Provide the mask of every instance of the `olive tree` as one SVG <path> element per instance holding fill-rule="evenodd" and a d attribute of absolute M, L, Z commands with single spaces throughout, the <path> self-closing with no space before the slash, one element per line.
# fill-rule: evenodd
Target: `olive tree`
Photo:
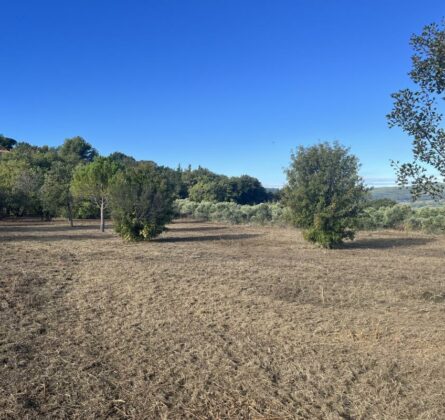
<path fill-rule="evenodd" d="M 409 75 L 416 86 L 415 89 L 403 89 L 391 95 L 394 100 L 393 109 L 387 116 L 390 127 L 398 126 L 412 138 L 413 161 L 408 163 L 392 162 L 396 170 L 399 185 L 403 186 L 411 184 L 411 192 L 414 200 L 422 194 L 428 194 L 434 198 L 439 198 L 443 197 L 445 177 L 445 131 L 442 125 L 443 116 L 438 110 L 438 105 L 443 104 L 445 88 L 445 20 L 438 24 L 432 24 L 425 27 L 420 35 L 413 35 L 411 39 L 411 45 L 414 51 L 412 58 L 412 68 Z"/>
<path fill-rule="evenodd" d="M 292 221 L 295 226 L 303 228 L 305 239 L 317 243 L 326 248 L 330 248 L 342 243 L 344 239 L 353 239 L 358 222 L 358 218 L 366 200 L 367 192 L 362 180 L 358 174 L 359 164 L 358 159 L 353 155 L 349 154 L 349 150 L 336 143 L 332 144 L 323 143 L 310 147 L 299 147 L 296 153 L 292 153 L 290 166 L 287 170 L 287 184 L 284 190 L 284 202 L 289 208 Z"/>

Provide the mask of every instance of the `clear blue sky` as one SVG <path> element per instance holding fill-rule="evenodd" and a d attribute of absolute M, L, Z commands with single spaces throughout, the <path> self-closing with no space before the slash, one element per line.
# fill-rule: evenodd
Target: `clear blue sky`
<path fill-rule="evenodd" d="M 301 144 L 308 145 L 324 140 L 338 140 L 349 147 L 362 161 L 362 174 L 370 184 L 389 183 L 394 176 L 388 159 L 407 159 L 410 155 L 410 143 L 400 131 L 387 129 L 385 115 L 391 108 L 390 93 L 409 85 L 410 49 L 408 43 L 410 35 L 445 15 L 445 0 L 119 0 L 9 0 L 1 1 L 0 53 L 0 133 L 35 144 L 59 145 L 66 137 L 82 135 L 103 154 L 118 150 L 140 159 L 151 159 L 163 165 L 201 165 L 228 175 L 249 174 L 258 177 L 266 186 L 280 186 L 284 181 L 283 168 L 288 165 L 290 150 Z"/>

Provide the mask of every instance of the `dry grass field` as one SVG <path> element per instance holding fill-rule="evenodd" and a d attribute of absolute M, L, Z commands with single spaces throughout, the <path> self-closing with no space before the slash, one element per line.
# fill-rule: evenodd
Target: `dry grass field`
<path fill-rule="evenodd" d="M 196 419 L 216 418 L 282 419 L 305 418 L 344 419 L 445 419 L 445 238 L 397 232 L 360 233 L 358 240 L 341 250 L 325 251 L 303 241 L 299 232 L 289 229 L 231 226 L 178 220 L 158 239 L 149 243 L 125 244 L 111 232 L 100 234 L 95 223 L 83 222 L 73 230 L 61 223 L 0 222 L 0 417 L 15 419 L 49 418 Z"/>

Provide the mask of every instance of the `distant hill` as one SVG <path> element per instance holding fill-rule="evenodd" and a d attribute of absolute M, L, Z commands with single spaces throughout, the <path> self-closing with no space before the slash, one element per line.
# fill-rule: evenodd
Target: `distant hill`
<path fill-rule="evenodd" d="M 395 186 L 396 187 L 376 187 L 371 190 L 371 195 L 373 199 L 381 199 L 386 198 L 391 199 L 398 202 L 410 202 L 411 200 L 410 188 L 406 187 L 403 188 Z"/>
<path fill-rule="evenodd" d="M 280 188 L 272 187 L 265 187 L 266 191 L 272 193 L 278 193 L 280 190 Z"/>
<path fill-rule="evenodd" d="M 382 199 L 384 198 L 391 199 L 400 203 L 412 204 L 417 207 L 418 206 L 438 205 L 438 204 L 442 205 L 445 204 L 445 200 L 440 200 L 440 202 L 435 201 L 426 195 L 421 196 L 416 202 L 412 201 L 409 187 L 377 187 L 372 189 L 370 193 L 373 199 Z"/>

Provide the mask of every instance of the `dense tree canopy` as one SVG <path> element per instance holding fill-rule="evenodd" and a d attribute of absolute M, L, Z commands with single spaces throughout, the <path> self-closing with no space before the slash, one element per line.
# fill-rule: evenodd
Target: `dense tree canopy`
<path fill-rule="evenodd" d="M 8 151 L 14 148 L 14 147 L 17 143 L 17 141 L 13 139 L 5 137 L 6 136 L 0 135 L 0 149 L 8 150 Z"/>
<path fill-rule="evenodd" d="M 103 232 L 105 228 L 104 213 L 109 202 L 110 192 L 109 188 L 112 179 L 119 169 L 118 164 L 109 158 L 98 157 L 93 161 L 88 164 L 76 166 L 71 184 L 71 191 L 74 197 L 90 200 L 93 204 L 97 206 L 100 211 L 100 230 Z"/>
<path fill-rule="evenodd" d="M 174 185 L 166 174 L 165 168 L 160 167 L 152 163 L 140 163 L 126 168 L 115 176 L 111 184 L 110 193 L 112 204 L 112 216 L 117 230 L 126 240 L 148 240 L 153 238 L 163 231 L 166 225 L 172 218 L 174 214 L 173 207 L 174 195 Z"/>
<path fill-rule="evenodd" d="M 62 161 L 55 161 L 50 170 L 46 172 L 41 190 L 41 199 L 44 212 L 47 217 L 54 217 L 58 215 L 61 215 L 67 218 L 73 227 L 74 209 L 74 200 L 70 188 L 72 180 L 72 174 L 73 168 Z"/>
<path fill-rule="evenodd" d="M 182 173 L 182 182 L 187 186 L 184 188 L 185 194 L 180 195 L 180 198 L 189 198 L 193 201 L 202 202 L 200 201 L 221 202 L 234 202 L 238 204 L 247 204 L 252 205 L 268 201 L 272 199 L 272 195 L 267 192 L 258 179 L 247 175 L 243 175 L 239 177 L 229 177 L 222 175 L 218 175 L 206 169 L 200 167 L 194 171 L 188 169 Z"/>
<path fill-rule="evenodd" d="M 393 110 L 388 116 L 389 126 L 398 126 L 412 138 L 413 161 L 408 163 L 393 162 L 397 172 L 399 184 L 403 185 L 412 184 L 411 191 L 414 199 L 425 193 L 437 198 L 443 197 L 445 177 L 445 131 L 443 125 L 443 116 L 439 111 L 438 106 L 443 105 L 445 86 L 445 20 L 440 24 L 433 24 L 426 26 L 420 35 L 414 35 L 411 39 L 411 45 L 414 51 L 412 58 L 412 69 L 409 74 L 417 89 L 404 89 L 392 95 L 394 102 Z"/>
<path fill-rule="evenodd" d="M 291 155 L 291 164 L 287 171 L 288 184 L 285 189 L 285 201 L 291 211 L 293 224 L 304 229 L 305 238 L 329 248 L 339 244 L 345 239 L 353 239 L 359 216 L 367 195 L 366 190 L 358 173 L 359 164 L 356 157 L 349 154 L 349 150 L 336 143 L 332 144 L 325 143 L 310 147 L 299 147 L 296 153 Z"/>
<path fill-rule="evenodd" d="M 113 153 L 106 158 L 99 155 L 92 145 L 80 136 L 66 139 L 60 147 L 35 146 L 25 142 L 18 142 L 2 136 L 0 141 L 0 216 L 39 216 L 48 220 L 54 217 L 66 217 L 72 227 L 75 218 L 99 216 L 101 220 L 100 229 L 104 230 L 105 217 L 112 215 L 117 229 L 122 236 L 128 239 L 149 239 L 160 233 L 173 214 L 173 202 L 175 198 L 190 198 L 197 201 L 228 202 L 244 204 L 257 204 L 272 198 L 256 178 L 245 175 L 238 177 L 229 177 L 217 174 L 205 168 L 173 169 L 157 165 L 154 161 L 139 161 L 120 152 Z"/>
<path fill-rule="evenodd" d="M 98 156 L 98 152 L 87 142 L 81 137 L 77 136 L 64 141 L 63 145 L 58 148 L 58 153 L 61 158 L 66 162 L 71 163 L 75 165 L 79 163 L 87 163 L 92 162 L 94 158 Z"/>

